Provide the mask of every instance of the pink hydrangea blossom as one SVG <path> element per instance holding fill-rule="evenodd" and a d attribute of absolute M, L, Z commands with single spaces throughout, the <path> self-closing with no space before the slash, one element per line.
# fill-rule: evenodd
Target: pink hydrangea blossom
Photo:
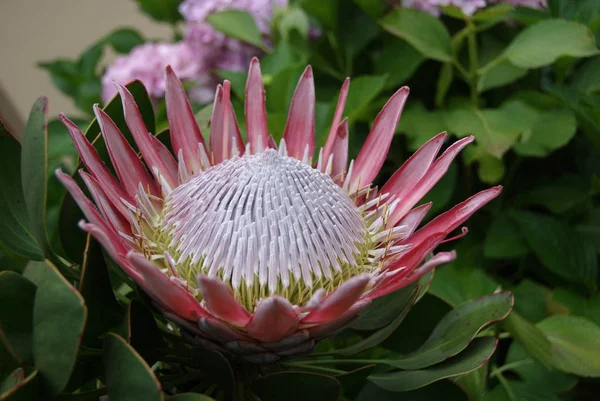
<path fill-rule="evenodd" d="M 194 80 L 203 69 L 202 61 L 197 58 L 190 46 L 184 42 L 172 43 L 146 43 L 136 47 L 128 54 L 117 58 L 108 68 L 102 79 L 102 99 L 106 104 L 118 91 L 113 83 L 125 84 L 134 80 L 140 80 L 148 91 L 150 96 L 155 98 L 164 96 L 165 86 L 164 69 L 170 65 L 183 80 Z"/>
<path fill-rule="evenodd" d="M 184 0 L 178 9 L 186 21 L 191 22 L 205 22 L 207 17 L 213 13 L 229 9 L 237 9 L 245 11 L 251 14 L 254 18 L 261 32 L 266 33 L 270 33 L 270 24 L 275 8 L 287 6 L 288 0 Z"/>
<path fill-rule="evenodd" d="M 405 7 L 420 9 L 420 10 L 428 12 L 433 15 L 438 16 L 440 15 L 440 6 L 455 6 L 461 9 L 462 12 L 466 15 L 471 15 L 480 8 L 486 7 L 486 0 L 404 0 L 401 4 Z"/>

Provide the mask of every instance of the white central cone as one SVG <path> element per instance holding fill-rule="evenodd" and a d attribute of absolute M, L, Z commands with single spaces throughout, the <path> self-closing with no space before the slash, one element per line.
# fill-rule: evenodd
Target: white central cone
<path fill-rule="evenodd" d="M 312 292 L 312 287 L 334 287 L 349 276 L 343 271 L 350 268 L 350 277 L 361 264 L 367 236 L 367 230 L 361 213 L 343 190 L 327 175 L 294 158 L 281 155 L 277 151 L 269 149 L 262 153 L 229 159 L 193 177 L 173 191 L 165 200 L 164 213 L 159 224 L 158 232 L 165 250 L 174 258 L 179 273 L 191 279 L 198 274 L 217 276 L 230 283 L 234 291 L 270 294 L 286 294 L 290 291 L 298 291 L 297 285 Z"/>

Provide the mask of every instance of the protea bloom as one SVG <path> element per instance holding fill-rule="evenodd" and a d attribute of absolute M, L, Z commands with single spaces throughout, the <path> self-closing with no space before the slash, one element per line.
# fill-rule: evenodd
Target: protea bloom
<path fill-rule="evenodd" d="M 446 134 L 436 135 L 413 155 L 380 190 L 371 184 L 382 167 L 409 91 L 405 86 L 396 92 L 379 113 L 357 158 L 348 164 L 348 124 L 342 115 L 350 81 L 343 85 L 326 145 L 315 154 L 314 125 L 315 92 L 311 67 L 306 68 L 295 91 L 282 141 L 277 145 L 268 132 L 264 90 L 258 60 L 251 61 L 246 88 L 245 115 L 247 127 L 247 144 L 243 141 L 230 100 L 230 83 L 217 87 L 211 121 L 209 146 L 206 146 L 183 89 L 172 70 L 167 68 L 166 102 L 173 153 L 147 131 L 133 97 L 124 86 L 119 86 L 126 121 L 140 152 L 145 165 L 106 114 L 96 106 L 95 111 L 117 177 L 113 176 L 80 130 L 62 115 L 87 171 L 79 172 L 95 203 L 88 200 L 72 178 L 61 172 L 56 173 L 88 218 L 79 225 L 96 238 L 130 277 L 143 288 L 165 315 L 199 343 L 258 363 L 273 362 L 284 356 L 311 351 L 318 340 L 345 326 L 375 299 L 409 285 L 436 266 L 454 259 L 454 252 L 443 252 L 430 256 L 435 247 L 481 207 L 500 193 L 500 186 L 483 191 L 417 229 L 432 204 L 415 206 L 443 175 L 453 159 L 473 138 L 461 138 L 436 159 Z"/>

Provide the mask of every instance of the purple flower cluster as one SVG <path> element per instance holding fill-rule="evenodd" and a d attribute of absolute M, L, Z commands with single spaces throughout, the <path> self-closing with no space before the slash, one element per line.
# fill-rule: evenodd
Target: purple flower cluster
<path fill-rule="evenodd" d="M 491 4 L 500 3 L 507 3 L 534 8 L 546 8 L 546 0 L 402 0 L 401 4 L 405 7 L 418 9 L 429 13 L 438 17 L 441 13 L 440 7 L 449 6 L 453 6 L 457 7 L 466 15 L 471 15 L 479 9 Z"/>
<path fill-rule="evenodd" d="M 219 69 L 237 71 L 246 70 L 252 57 L 261 54 L 258 48 L 230 38 L 215 30 L 206 21 L 207 17 L 213 13 L 229 9 L 239 9 L 250 13 L 254 18 L 261 32 L 267 36 L 270 32 L 270 24 L 275 8 L 287 6 L 287 0 L 186 0 L 181 3 L 179 10 L 186 23 L 183 41 L 175 43 L 146 43 L 133 49 L 129 54 L 117 58 L 107 69 L 102 79 L 102 98 L 105 103 L 116 94 L 115 82 L 124 84 L 136 79 L 142 81 L 152 97 L 157 98 L 164 96 L 165 90 L 165 80 L 164 73 L 166 66 L 170 65 L 181 80 L 196 83 L 189 91 L 192 99 L 201 103 L 209 102 L 214 96 L 213 90 L 217 80 L 214 71 Z"/>

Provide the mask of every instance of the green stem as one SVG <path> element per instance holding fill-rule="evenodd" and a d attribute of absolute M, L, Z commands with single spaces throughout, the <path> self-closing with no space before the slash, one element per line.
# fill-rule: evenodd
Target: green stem
<path fill-rule="evenodd" d="M 323 364 L 349 363 L 352 364 L 376 364 L 382 362 L 378 360 L 362 359 L 323 359 L 321 360 L 302 360 L 288 363 L 304 363 L 312 365 Z"/>
<path fill-rule="evenodd" d="M 510 363 L 503 365 L 504 366 L 494 368 L 490 373 L 490 377 L 496 377 L 506 371 L 523 366 L 529 365 L 533 363 L 533 360 L 529 359 L 525 359 L 527 360 L 523 360 Z"/>
<path fill-rule="evenodd" d="M 324 372 L 325 373 L 342 374 L 347 373 L 346 371 L 318 366 L 313 366 L 313 365 L 295 362 L 288 362 L 290 363 L 285 363 L 282 365 L 289 367 L 297 367 L 307 369 Z"/>
<path fill-rule="evenodd" d="M 515 395 L 508 381 L 501 373 L 497 373 L 496 376 L 499 381 L 504 388 L 507 394 L 511 400 L 516 401 Z M 497 370 L 497 367 L 496 369 L 493 370 Z"/>
<path fill-rule="evenodd" d="M 467 40 L 468 46 L 469 70 L 469 74 L 471 94 L 471 99 L 476 106 L 478 103 L 478 93 L 477 89 L 479 77 L 478 74 L 479 64 L 478 47 L 477 45 L 476 28 L 471 20 L 467 19 L 466 22 L 469 29 L 468 30 Z"/>

